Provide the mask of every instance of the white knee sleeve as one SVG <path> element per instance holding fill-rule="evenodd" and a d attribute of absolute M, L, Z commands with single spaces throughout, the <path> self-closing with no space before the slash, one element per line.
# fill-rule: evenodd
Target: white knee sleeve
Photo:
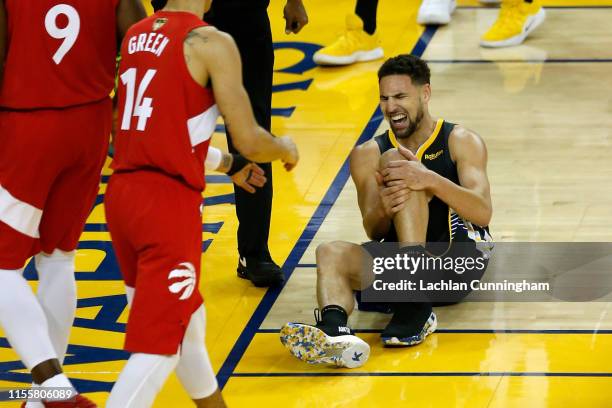
<path fill-rule="evenodd" d="M 50 338 L 61 363 L 63 362 L 69 339 L 70 332 L 74 319 L 77 301 L 76 288 L 74 273 L 74 263 L 76 251 L 66 252 L 55 250 L 51 255 L 39 254 L 35 256 L 35 263 L 39 278 L 39 284 L 37 294 L 38 299 L 46 315 Z"/>
<path fill-rule="evenodd" d="M 169 375 L 175 368 L 179 359 L 178 354 L 173 356 L 137 353 L 131 355 L 126 364 L 112 390 L 106 404 L 106 408 L 148 408 L 152 405 L 156 397 Z"/>
<path fill-rule="evenodd" d="M 58 358 L 49 336 L 47 321 L 45 314 L 38 301 L 22 274 L 22 270 L 0 270 L 0 323 L 10 344 L 20 357 L 25 366 L 30 370 L 43 361 Z"/>
<path fill-rule="evenodd" d="M 205 334 L 206 318 L 204 305 L 203 305 L 192 315 L 181 346 L 180 359 L 176 371 L 178 378 L 185 389 L 192 399 L 200 399 L 208 397 L 216 391 L 218 387 L 216 377 L 211 364 L 205 344 Z"/>
<path fill-rule="evenodd" d="M 127 286 L 125 286 L 127 302 L 128 302 L 128 306 L 131 306 L 135 293 L 135 288 Z"/>
<path fill-rule="evenodd" d="M 223 156 L 223 152 L 220 150 L 210 145 L 209 147 L 205 162 L 205 169 L 214 171 L 218 169 L 221 164 Z"/>

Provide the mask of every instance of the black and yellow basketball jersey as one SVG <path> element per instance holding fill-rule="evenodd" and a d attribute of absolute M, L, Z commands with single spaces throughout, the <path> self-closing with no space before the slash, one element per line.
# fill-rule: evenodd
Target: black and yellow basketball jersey
<path fill-rule="evenodd" d="M 429 203 L 429 216 L 426 240 L 431 243 L 438 242 L 471 242 L 492 241 L 487 226 L 476 226 L 463 219 L 435 195 Z M 427 168 L 459 185 L 460 185 L 456 165 L 452 160 L 448 144 L 449 137 L 455 125 L 449 122 L 439 119 L 431 136 L 420 146 L 415 155 Z M 384 133 L 375 137 L 381 154 L 388 150 L 398 147 L 398 143 L 392 131 L 388 130 Z M 393 226 L 383 241 L 394 242 L 398 240 L 395 229 Z"/>

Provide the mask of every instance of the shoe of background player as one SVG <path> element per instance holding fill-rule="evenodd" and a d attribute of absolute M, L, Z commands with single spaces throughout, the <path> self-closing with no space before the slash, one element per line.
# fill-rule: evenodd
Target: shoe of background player
<path fill-rule="evenodd" d="M 545 20 L 546 14 L 540 0 L 533 0 L 532 4 L 521 0 L 503 0 L 501 6 L 497 20 L 491 27 L 482 37 L 480 43 L 481 47 L 505 47 L 518 45 L 522 43 L 528 35 L 534 31 Z"/>
<path fill-rule="evenodd" d="M 382 48 L 379 43 L 376 33 L 370 35 L 363 30 L 363 22 L 356 14 L 348 14 L 346 17 L 346 31 L 335 41 L 331 44 L 317 51 L 313 56 L 314 62 L 320 65 L 349 65 L 358 62 L 375 60 L 383 57 L 384 53 Z"/>
<path fill-rule="evenodd" d="M 346 326 L 338 326 L 334 327 L 322 325 L 317 314 L 319 309 L 315 309 L 315 318 L 317 322 L 315 326 L 301 323 L 286 323 L 280 331 L 280 342 L 297 358 L 309 364 L 319 364 L 339 367 L 354 368 L 362 366 L 368 359 L 370 352 L 370 346 L 365 341 L 354 335 L 352 330 Z"/>
<path fill-rule="evenodd" d="M 397 311 L 396 310 L 391 320 L 381 334 L 381 339 L 385 347 L 402 347 L 413 346 L 422 343 L 428 335 L 434 332 L 437 327 L 437 319 L 435 313 L 431 312 L 424 322 L 417 324 L 418 328 L 414 329 L 415 323 L 415 316 L 407 316 Z"/>
<path fill-rule="evenodd" d="M 278 265 L 271 261 L 261 261 L 255 258 L 239 257 L 239 261 L 237 269 L 237 273 L 238 277 L 249 280 L 257 287 L 265 287 L 278 286 L 284 282 L 284 276 L 282 271 Z"/>
<path fill-rule="evenodd" d="M 417 17 L 417 23 L 424 25 L 444 25 L 450 23 L 452 14 L 456 8 L 456 0 L 423 0 L 419 9 Z"/>

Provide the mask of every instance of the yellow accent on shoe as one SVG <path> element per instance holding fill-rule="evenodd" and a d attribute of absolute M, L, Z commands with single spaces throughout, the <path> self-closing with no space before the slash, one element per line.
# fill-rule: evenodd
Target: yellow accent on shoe
<path fill-rule="evenodd" d="M 484 47 L 504 47 L 517 45 L 522 43 L 528 35 L 536 29 L 545 19 L 545 12 L 541 5 L 541 0 L 533 0 L 533 3 L 528 3 L 523 0 L 503 0 L 497 20 L 487 32 L 482 36 L 480 45 Z"/>
<path fill-rule="evenodd" d="M 348 14 L 346 17 L 346 31 L 335 41 L 331 44 L 321 49 L 314 54 L 313 59 L 318 65 L 348 65 L 360 61 L 368 61 L 382 58 L 384 54 L 382 49 L 379 44 L 376 34 L 370 35 L 363 30 L 363 22 L 356 14 Z"/>

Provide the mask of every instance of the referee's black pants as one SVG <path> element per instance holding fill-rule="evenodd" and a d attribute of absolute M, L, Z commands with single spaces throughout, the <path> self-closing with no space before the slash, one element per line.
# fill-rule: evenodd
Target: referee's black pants
<path fill-rule="evenodd" d="M 242 62 L 243 84 L 249 96 L 256 120 L 260 126 L 269 131 L 271 127 L 271 105 L 274 56 L 271 31 L 266 7 L 262 4 L 253 9 L 246 7 L 215 7 L 215 1 L 210 12 L 206 14 L 205 21 L 232 35 L 238 47 Z M 238 187 L 234 186 L 237 217 L 239 221 L 238 234 L 238 250 L 241 257 L 254 258 L 260 261 L 271 261 L 268 245 L 273 193 L 272 170 L 270 163 L 258 163 L 264 171 L 268 182 L 253 194 L 249 193 Z M 237 153 L 228 132 L 228 145 L 230 152 Z M 257 0 L 251 4 L 262 3 Z M 218 5 L 223 5 L 221 0 Z"/>

